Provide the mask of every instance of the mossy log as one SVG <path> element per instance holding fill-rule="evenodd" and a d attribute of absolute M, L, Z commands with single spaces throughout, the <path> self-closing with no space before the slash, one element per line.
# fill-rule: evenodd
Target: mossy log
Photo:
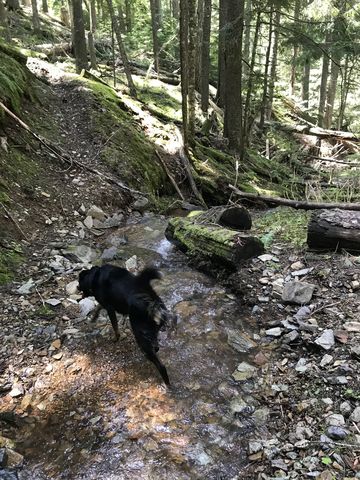
<path fill-rule="evenodd" d="M 193 212 L 188 216 L 191 217 L 199 224 L 212 224 L 236 230 L 250 230 L 252 225 L 252 220 L 249 212 L 245 207 L 238 205 L 232 206 L 217 206 L 204 211 L 199 211 Z"/>
<path fill-rule="evenodd" d="M 308 227 L 308 232 L 307 241 L 309 248 L 315 249 L 338 250 L 344 249 L 349 251 L 360 252 L 360 212 L 334 209 L 335 210 L 325 210 L 314 213 L 311 218 Z"/>
<path fill-rule="evenodd" d="M 216 225 L 196 223 L 192 218 L 183 218 L 175 217 L 170 220 L 165 233 L 166 238 L 177 246 L 181 250 L 200 259 L 209 259 L 217 262 L 226 267 L 236 269 L 241 266 L 242 261 L 261 254 L 264 250 L 264 246 L 259 239 L 244 232 L 240 232 L 223 228 Z"/>

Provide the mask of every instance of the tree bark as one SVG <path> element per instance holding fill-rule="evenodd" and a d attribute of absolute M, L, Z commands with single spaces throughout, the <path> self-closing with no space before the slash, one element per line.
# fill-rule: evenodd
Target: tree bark
<path fill-rule="evenodd" d="M 343 73 L 341 85 L 341 92 L 339 112 L 337 124 L 337 129 L 341 130 L 343 126 L 346 106 L 347 104 L 347 97 L 349 92 L 351 81 L 351 75 L 352 67 L 349 66 L 349 56 L 347 53 L 345 60 L 345 64 L 343 68 Z"/>
<path fill-rule="evenodd" d="M 182 104 L 182 123 L 184 147 L 186 153 L 188 152 L 189 146 L 188 121 L 188 4 L 187 0 L 180 0 L 180 52 L 181 74 L 181 82 Z"/>
<path fill-rule="evenodd" d="M 120 54 L 124 67 L 124 69 L 128 84 L 130 93 L 131 96 L 136 97 L 136 88 L 132 78 L 131 72 L 125 48 L 123 43 L 120 29 L 114 11 L 112 0 L 107 0 L 110 16 L 112 22 L 116 37 Z"/>
<path fill-rule="evenodd" d="M 259 255 L 264 252 L 264 247 L 261 241 L 257 238 L 246 233 L 230 230 L 213 225 L 208 225 L 198 224 L 190 218 L 179 218 L 175 217 L 170 220 L 165 233 L 166 238 L 173 243 L 180 249 L 197 258 L 218 262 L 224 267 L 228 267 L 232 269 L 236 269 L 240 267 L 243 260 Z"/>
<path fill-rule="evenodd" d="M 249 75 L 250 52 L 251 25 L 252 13 L 252 0 L 245 0 L 245 23 L 244 28 L 245 30 L 244 37 L 243 60 L 244 58 L 243 67 L 243 73 L 245 77 Z"/>
<path fill-rule="evenodd" d="M 196 32 L 197 27 L 196 10 L 196 0 L 188 0 L 189 35 L 188 48 L 188 94 L 189 134 L 189 143 L 191 147 L 194 141 L 195 133 L 195 124 L 196 102 L 195 73 L 196 67 L 195 68 L 196 54 L 196 41 L 197 37 Z"/>
<path fill-rule="evenodd" d="M 90 30 L 88 33 L 88 44 L 90 60 L 90 65 L 92 69 L 97 70 L 97 66 L 96 53 L 94 43 L 93 33 Z"/>
<path fill-rule="evenodd" d="M 199 93 L 201 90 L 201 79 L 202 71 L 201 73 L 202 50 L 203 29 L 204 13 L 204 0 L 197 0 L 197 35 L 196 48 L 195 71 L 195 81 L 196 89 Z"/>
<path fill-rule="evenodd" d="M 95 34 L 97 26 L 97 18 L 96 9 L 95 0 L 90 0 L 90 31 L 94 34 Z"/>
<path fill-rule="evenodd" d="M 171 0 L 172 10 L 172 15 L 174 19 L 179 20 L 179 11 L 180 13 L 179 6 L 179 0 Z"/>
<path fill-rule="evenodd" d="M 360 213 L 352 211 L 336 210 L 326 210 L 314 213 L 312 216 L 308 226 L 308 231 L 307 242 L 310 249 L 323 249 L 337 251 L 344 249 L 348 251 L 360 251 Z"/>
<path fill-rule="evenodd" d="M 11 40 L 10 32 L 9 30 L 7 17 L 7 13 L 4 5 L 3 0 L 0 0 L 0 31 L 1 35 L 7 42 Z"/>
<path fill-rule="evenodd" d="M 275 19 L 274 17 L 275 24 L 273 38 L 272 54 L 271 63 L 269 85 L 267 103 L 266 119 L 269 120 L 271 119 L 272 111 L 272 107 L 274 94 L 274 90 L 276 78 L 276 72 L 278 52 L 278 45 L 280 22 L 280 17 L 281 13 L 279 9 L 275 13 Z"/>
<path fill-rule="evenodd" d="M 219 107 L 223 108 L 225 104 L 225 35 L 226 13 L 226 0 L 219 0 L 219 21 L 218 44 L 218 74 L 217 87 L 216 102 Z"/>
<path fill-rule="evenodd" d="M 60 17 L 61 21 L 66 27 L 71 28 L 71 24 L 69 12 L 67 8 L 63 5 L 60 10 Z"/>
<path fill-rule="evenodd" d="M 327 52 L 324 52 L 323 56 L 321 80 L 319 96 L 318 119 L 318 126 L 323 128 L 324 124 L 325 109 L 326 97 L 327 83 L 328 79 L 329 67 L 329 56 Z M 331 36 L 327 33 L 326 40 L 326 44 L 330 43 Z"/>
<path fill-rule="evenodd" d="M 72 0 L 73 16 L 73 36 L 75 56 L 76 69 L 77 73 L 81 73 L 82 69 L 88 69 L 87 48 L 86 43 L 84 23 L 83 14 L 82 4 L 82 0 Z"/>
<path fill-rule="evenodd" d="M 310 74 L 311 65 L 310 62 L 310 56 L 306 55 L 303 71 L 302 92 L 302 100 L 304 108 L 307 109 L 309 106 Z"/>
<path fill-rule="evenodd" d="M 360 211 L 360 203 L 330 203 L 312 202 L 300 201 L 288 199 L 283 198 L 260 195 L 252 193 L 243 192 L 239 190 L 233 185 L 228 185 L 234 192 L 234 193 L 240 197 L 245 198 L 257 200 L 272 204 L 289 206 L 296 209 L 314 210 L 317 209 L 338 209 L 345 210 Z"/>
<path fill-rule="evenodd" d="M 157 0 L 150 0 L 152 30 L 153 44 L 154 66 L 156 73 L 159 73 L 159 55 L 160 47 L 158 35 L 158 31 L 160 27 L 159 18 L 160 13 L 157 9 Z"/>
<path fill-rule="evenodd" d="M 207 115 L 209 103 L 209 86 L 210 64 L 210 44 L 211 22 L 211 0 L 204 0 L 204 13 L 203 20 L 202 37 L 201 60 L 201 108 L 205 115 Z"/>
<path fill-rule="evenodd" d="M 242 46 L 243 34 L 244 12 L 244 0 L 227 0 L 226 19 L 225 56 L 225 82 L 226 86 L 225 97 L 224 136 L 228 138 L 230 150 L 242 154 L 243 147 L 242 142 L 243 109 L 242 106 Z"/>
<path fill-rule="evenodd" d="M 5 0 L 5 5 L 9 11 L 16 11 L 20 10 L 20 4 L 19 0 Z"/>
<path fill-rule="evenodd" d="M 291 63 L 290 85 L 290 95 L 293 96 L 295 95 L 296 73 L 297 59 L 299 47 L 295 44 L 293 47 L 293 53 Z M 301 0 L 295 0 L 294 15 L 294 25 L 296 25 L 300 15 L 300 6 Z"/>
<path fill-rule="evenodd" d="M 48 10 L 48 5 L 47 0 L 42 0 L 42 9 L 43 13 L 48 13 L 49 9 Z"/>
<path fill-rule="evenodd" d="M 268 43 L 266 52 L 264 73 L 263 92 L 260 113 L 260 117 L 259 128 L 262 130 L 264 127 L 266 107 L 267 102 L 268 88 L 268 74 L 270 63 L 271 43 L 272 39 L 273 21 L 273 15 L 274 7 L 272 3 L 270 10 L 269 32 L 268 39 Z"/>
<path fill-rule="evenodd" d="M 133 21 L 132 15 L 133 17 L 132 11 L 132 7 L 131 0 L 125 0 L 125 5 L 126 25 L 126 29 L 127 33 L 131 33 L 132 29 Z"/>
<path fill-rule="evenodd" d="M 32 8 L 32 19 L 33 29 L 36 34 L 40 33 L 41 26 L 40 25 L 40 20 L 37 3 L 37 0 L 31 0 Z"/>

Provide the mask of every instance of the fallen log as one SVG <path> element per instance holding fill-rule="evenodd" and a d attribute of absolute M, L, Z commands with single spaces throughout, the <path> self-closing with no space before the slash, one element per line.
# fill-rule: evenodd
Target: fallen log
<path fill-rule="evenodd" d="M 279 122 L 267 121 L 264 125 L 268 127 L 272 127 L 291 133 L 297 133 L 307 135 L 316 136 L 320 138 L 335 138 L 344 140 L 348 140 L 356 142 L 360 141 L 360 137 L 352 132 L 348 132 L 325 129 L 318 127 L 314 127 L 307 125 L 299 125 L 283 124 Z"/>
<path fill-rule="evenodd" d="M 264 251 L 264 247 L 262 243 L 259 239 L 244 232 L 240 232 L 227 229 L 214 225 L 196 223 L 190 218 L 185 218 L 175 217 L 170 220 L 165 233 L 166 238 L 177 246 L 181 250 L 194 257 L 215 261 L 223 266 L 233 270 L 239 268 L 243 260 L 259 255 Z"/>
<path fill-rule="evenodd" d="M 198 211 L 188 215 L 196 224 L 211 224 L 223 226 L 223 227 L 238 230 L 250 230 L 252 225 L 251 217 L 248 211 L 245 207 L 237 205 L 232 206 L 219 206 L 213 207 L 204 212 Z"/>
<path fill-rule="evenodd" d="M 69 42 L 63 42 L 55 44 L 48 43 L 50 44 L 42 44 L 36 45 L 32 47 L 34 51 L 37 51 L 42 53 L 49 57 L 50 56 L 54 55 L 55 56 L 60 56 L 64 54 L 68 54 L 72 52 L 72 44 Z"/>
<path fill-rule="evenodd" d="M 360 203 L 331 203 L 311 202 L 294 200 L 277 197 L 265 196 L 252 193 L 243 192 L 239 190 L 233 185 L 229 185 L 229 188 L 233 190 L 236 195 L 243 198 L 258 200 L 268 203 L 280 205 L 284 205 L 289 206 L 296 209 L 303 209 L 307 210 L 318 209 L 338 209 L 345 210 L 360 211 Z"/>
<path fill-rule="evenodd" d="M 309 248 L 314 249 L 339 250 L 344 249 L 350 251 L 360 251 L 360 213 L 358 212 L 335 209 L 333 210 L 323 210 L 318 212 L 314 212 L 309 222 L 308 229 L 307 241 Z"/>

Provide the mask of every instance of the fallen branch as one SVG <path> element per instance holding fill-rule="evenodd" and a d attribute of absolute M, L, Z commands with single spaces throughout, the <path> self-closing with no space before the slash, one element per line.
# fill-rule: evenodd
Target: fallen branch
<path fill-rule="evenodd" d="M 9 218 L 14 224 L 17 229 L 20 233 L 24 240 L 25 239 L 27 238 L 25 234 L 19 225 L 8 210 L 6 208 L 2 202 L 0 205 L 2 206 L 6 214 Z"/>
<path fill-rule="evenodd" d="M 41 136 L 32 131 L 29 126 L 18 117 L 10 110 L 0 101 L 0 107 L 11 117 L 24 129 L 32 136 L 38 141 L 49 151 L 63 162 L 70 166 L 69 168 L 75 166 L 80 169 L 85 170 L 96 175 L 100 177 L 108 183 L 112 184 L 125 191 L 132 194 L 140 195 L 144 196 L 144 193 L 130 188 L 128 187 L 118 180 L 111 177 L 101 172 L 94 168 L 88 166 L 78 161 L 73 159 L 65 152 L 58 146 Z"/>
<path fill-rule="evenodd" d="M 360 211 L 360 203 L 324 203 L 301 201 L 288 199 L 277 197 L 265 196 L 252 193 L 248 193 L 240 191 L 234 185 L 229 185 L 229 188 L 233 190 L 235 194 L 239 196 L 239 197 L 263 201 L 267 203 L 271 203 L 281 205 L 289 206 L 296 209 L 303 209 L 307 210 L 318 209 L 332 209 L 337 208 L 343 210 L 349 210 Z"/>
<path fill-rule="evenodd" d="M 343 160 L 341 160 L 333 158 L 316 156 L 312 155 L 308 155 L 309 157 L 323 161 L 330 162 L 334 163 L 347 165 L 349 167 L 360 167 L 360 163 L 350 163 Z"/>
<path fill-rule="evenodd" d="M 185 199 L 177 184 L 175 180 L 171 174 L 165 162 L 157 150 L 155 148 L 155 152 L 161 163 L 167 175 L 174 187 L 180 198 L 184 201 Z"/>
<path fill-rule="evenodd" d="M 264 126 L 277 128 L 284 131 L 292 133 L 298 133 L 300 134 L 316 136 L 320 138 L 338 138 L 344 140 L 348 140 L 358 142 L 360 141 L 360 138 L 356 135 L 350 132 L 346 132 L 327 129 L 323 129 L 319 127 L 311 127 L 308 125 L 297 125 L 283 124 L 279 122 L 267 121 Z"/>

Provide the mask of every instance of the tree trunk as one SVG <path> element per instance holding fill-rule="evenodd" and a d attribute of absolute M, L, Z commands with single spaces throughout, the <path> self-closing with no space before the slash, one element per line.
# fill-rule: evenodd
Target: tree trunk
<path fill-rule="evenodd" d="M 203 29 L 204 13 L 204 0 L 197 0 L 197 35 L 196 48 L 195 71 L 195 81 L 196 89 L 199 93 L 201 90 L 201 79 L 202 71 L 201 73 L 202 50 Z"/>
<path fill-rule="evenodd" d="M 187 154 L 189 146 L 188 121 L 188 26 L 188 4 L 187 0 L 180 0 L 180 52 L 181 74 L 181 82 L 182 104 L 182 123 L 183 133 L 184 149 Z"/>
<path fill-rule="evenodd" d="M 273 15 L 274 7 L 272 3 L 270 10 L 269 32 L 267 50 L 266 49 L 265 66 L 264 73 L 263 92 L 260 113 L 260 117 L 259 128 L 262 130 L 264 126 L 265 118 L 265 114 L 267 101 L 268 87 L 268 74 L 270 63 L 271 43 L 272 39 L 273 21 Z"/>
<path fill-rule="evenodd" d="M 242 154 L 243 145 L 242 144 L 242 127 L 243 121 L 242 117 L 243 113 L 242 104 L 242 46 L 243 34 L 244 12 L 244 0 L 227 0 L 226 19 L 225 56 L 225 82 L 226 86 L 225 97 L 224 136 L 228 137 L 230 150 Z"/>
<path fill-rule="evenodd" d="M 66 27 L 71 28 L 70 16 L 69 13 L 68 9 L 64 6 L 61 6 L 60 13 L 60 17 L 61 21 Z"/>
<path fill-rule="evenodd" d="M 37 3 L 37 0 L 31 0 L 32 8 L 32 19 L 33 29 L 36 34 L 40 33 L 41 26 L 40 25 L 40 21 Z"/>
<path fill-rule="evenodd" d="M 251 25 L 252 13 L 252 6 L 251 4 L 252 0 L 245 0 L 245 29 L 244 38 L 243 61 L 244 59 L 243 66 L 243 73 L 245 77 L 249 74 L 250 52 Z"/>
<path fill-rule="evenodd" d="M 70 18 L 70 22 L 72 37 L 72 41 L 74 44 L 74 24 L 73 11 L 72 0 L 67 0 L 69 14 Z"/>
<path fill-rule="evenodd" d="M 120 3 L 118 7 L 118 13 L 119 27 L 122 35 L 125 35 L 126 33 L 126 28 L 125 17 L 122 4 Z"/>
<path fill-rule="evenodd" d="M 308 226 L 308 231 L 307 242 L 310 249 L 323 249 L 335 251 L 339 251 L 343 249 L 347 251 L 360 252 L 360 212 L 338 210 L 327 210 L 316 212 L 313 214 Z"/>
<path fill-rule="evenodd" d="M 207 115 L 209 102 L 209 86 L 210 64 L 210 44 L 211 22 L 211 0 L 204 0 L 204 12 L 202 34 L 201 62 L 201 108 L 205 115 Z"/>
<path fill-rule="evenodd" d="M 318 126 L 323 128 L 324 124 L 325 109 L 326 95 L 327 83 L 328 79 L 329 67 L 329 56 L 327 52 L 324 52 L 323 56 L 321 80 L 319 97 L 318 118 Z M 331 38 L 328 33 L 326 37 L 326 44 L 330 43 Z"/>
<path fill-rule="evenodd" d="M 232 230 L 209 224 L 205 225 L 196 223 L 192 218 L 181 218 L 175 217 L 170 220 L 165 233 L 166 238 L 173 243 L 180 249 L 197 258 L 218 262 L 224 267 L 228 267 L 232 269 L 236 269 L 240 267 L 243 260 L 259 255 L 264 252 L 264 247 L 261 241 L 257 238 L 246 233 Z"/>
<path fill-rule="evenodd" d="M 9 11 L 16 11 L 20 10 L 20 5 L 19 0 L 5 0 L 5 5 Z"/>
<path fill-rule="evenodd" d="M 218 73 L 217 90 L 216 101 L 219 106 L 223 108 L 225 104 L 225 35 L 226 13 L 226 0 L 219 0 L 219 22 L 218 45 Z"/>
<path fill-rule="evenodd" d="M 160 27 L 159 20 L 159 13 L 157 9 L 157 0 L 150 0 L 151 16 L 152 31 L 153 43 L 154 67 L 157 74 L 159 74 L 159 54 L 160 48 L 158 36 L 158 31 Z"/>
<path fill-rule="evenodd" d="M 251 113 L 251 98 L 253 87 L 254 71 L 256 59 L 257 48 L 260 29 L 261 23 L 261 13 L 260 11 L 257 13 L 253 44 L 249 75 L 248 76 L 248 80 L 246 98 L 244 111 L 243 134 L 243 143 L 244 147 L 248 145 L 249 141 L 250 129 L 252 124 Z"/>
<path fill-rule="evenodd" d="M 125 6 L 126 24 L 126 29 L 127 33 L 131 33 L 132 29 L 133 20 L 132 17 L 132 7 L 131 0 L 125 0 Z"/>
<path fill-rule="evenodd" d="M 194 141 L 195 133 L 195 120 L 196 106 L 195 71 L 196 49 L 196 37 L 197 39 L 196 31 L 197 27 L 196 14 L 196 0 L 188 0 L 189 35 L 188 48 L 188 101 L 189 123 L 189 144 L 192 145 Z"/>
<path fill-rule="evenodd" d="M 3 1 L 4 0 L 0 0 L 0 33 L 3 38 L 8 42 L 11 40 L 10 33 L 8 25 L 7 14 Z"/>
<path fill-rule="evenodd" d="M 347 53 L 345 60 L 345 64 L 343 70 L 342 82 L 341 89 L 341 96 L 340 101 L 339 114 L 337 123 L 337 127 L 340 131 L 343 127 L 345 111 L 347 102 L 347 98 L 351 82 L 351 75 L 352 67 L 349 67 L 349 56 Z"/>
<path fill-rule="evenodd" d="M 75 57 L 76 69 L 77 73 L 80 73 L 84 69 L 88 69 L 87 51 L 85 34 L 83 14 L 82 4 L 82 0 L 72 0 L 73 16 L 73 36 Z"/>
<path fill-rule="evenodd" d="M 48 5 L 47 0 L 42 0 L 42 12 L 46 14 L 48 13 L 49 9 L 48 10 Z"/>
<path fill-rule="evenodd" d="M 90 31 L 94 34 L 95 34 L 97 26 L 97 18 L 96 9 L 95 0 L 90 0 Z"/>
<path fill-rule="evenodd" d="M 310 76 L 310 72 L 311 66 L 310 61 L 310 57 L 307 53 L 305 60 L 305 62 L 303 70 L 302 93 L 302 97 L 303 107 L 307 109 L 308 107 L 309 109 L 309 96 Z"/>
<path fill-rule="evenodd" d="M 136 97 L 136 88 L 132 78 L 130 67 L 128 59 L 124 45 L 122 39 L 120 28 L 114 13 L 114 10 L 112 0 L 107 0 L 110 16 L 116 36 L 121 58 L 124 66 L 124 69 L 128 84 L 130 93 L 131 96 Z"/>
<path fill-rule="evenodd" d="M 275 14 L 275 19 L 274 36 L 272 51 L 270 74 L 267 104 L 266 119 L 269 120 L 271 119 L 273 99 L 274 95 L 274 90 L 276 78 L 276 71 L 278 51 L 278 45 L 280 22 L 280 10 L 277 10 Z"/>
<path fill-rule="evenodd" d="M 293 48 L 293 53 L 291 63 L 290 85 L 290 95 L 293 96 L 295 95 L 296 73 L 297 60 L 298 52 L 299 48 L 298 45 L 294 45 Z M 301 0 L 295 0 L 294 15 L 294 24 L 296 25 L 300 16 L 300 6 Z"/>
<path fill-rule="evenodd" d="M 179 20 L 179 0 L 171 0 L 172 10 L 172 15 L 174 19 Z"/>
<path fill-rule="evenodd" d="M 90 30 L 88 33 L 88 44 L 90 60 L 90 64 L 92 69 L 97 70 L 97 64 L 96 53 L 94 43 L 93 33 Z"/>

